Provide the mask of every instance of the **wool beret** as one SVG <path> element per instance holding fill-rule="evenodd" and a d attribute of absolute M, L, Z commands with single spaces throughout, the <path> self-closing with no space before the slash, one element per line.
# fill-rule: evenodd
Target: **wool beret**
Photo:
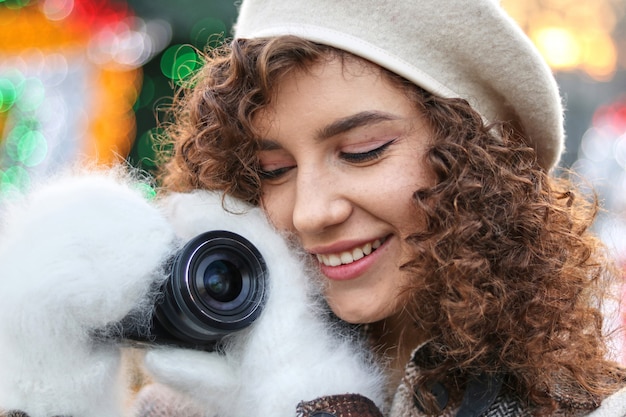
<path fill-rule="evenodd" d="M 436 95 L 451 98 L 464 98 L 488 121 L 509 121 L 522 128 L 537 153 L 540 165 L 549 170 L 557 164 L 564 147 L 563 108 L 557 84 L 550 69 L 530 40 L 516 23 L 502 8 L 497 0 L 242 0 L 235 28 L 235 38 L 258 38 L 293 35 L 347 51 L 377 64 L 403 77 Z"/>

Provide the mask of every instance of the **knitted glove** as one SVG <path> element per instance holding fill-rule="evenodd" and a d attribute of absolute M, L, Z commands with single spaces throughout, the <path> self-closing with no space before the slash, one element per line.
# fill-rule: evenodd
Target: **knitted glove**
<path fill-rule="evenodd" d="M 58 178 L 36 189 L 19 201 L 5 202 L 0 213 L 0 364 L 0 408 L 7 410 L 22 410 L 32 417 L 67 416 L 109 417 L 122 415 L 121 383 L 117 379 L 120 356 L 118 344 L 100 339 L 107 328 L 124 317 L 132 310 L 151 302 L 150 287 L 164 278 L 159 267 L 172 251 L 173 233 L 165 218 L 141 194 L 122 171 L 110 171 Z"/>
<path fill-rule="evenodd" d="M 369 398 L 380 406 L 382 399 L 380 373 L 370 362 L 366 354 L 355 346 L 353 338 L 340 333 L 338 326 L 325 321 L 326 313 L 319 301 L 319 281 L 304 264 L 302 259 L 268 223 L 260 209 L 238 206 L 231 200 L 226 201 L 227 208 L 235 214 L 223 210 L 220 195 L 199 191 L 194 193 L 173 195 L 168 199 L 165 211 L 178 234 L 188 238 L 206 230 L 221 229 L 237 233 L 248 239 L 259 249 L 267 264 L 270 286 L 268 298 L 261 316 L 248 328 L 230 337 L 224 351 L 220 353 L 167 348 L 155 348 L 146 355 L 146 366 L 156 380 L 175 389 L 191 398 L 209 415 L 224 417 L 237 417 L 251 415 L 294 415 L 299 402 L 333 394 L 357 393 Z"/>

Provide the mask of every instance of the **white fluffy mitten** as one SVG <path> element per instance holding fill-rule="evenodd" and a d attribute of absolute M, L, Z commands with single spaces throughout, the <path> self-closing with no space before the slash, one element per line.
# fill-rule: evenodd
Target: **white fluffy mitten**
<path fill-rule="evenodd" d="M 364 351 L 355 346 L 354 341 L 337 333 L 335 328 L 325 318 L 325 313 L 318 300 L 317 278 L 310 274 L 301 258 L 269 224 L 260 209 L 241 206 L 231 200 L 226 200 L 226 206 L 239 215 L 223 211 L 221 196 L 198 190 L 194 193 L 171 195 L 167 201 L 166 211 L 178 235 L 188 239 L 204 231 L 219 229 L 241 234 L 257 247 L 266 261 L 269 273 L 269 293 L 265 307 L 259 318 L 247 329 L 231 336 L 223 353 L 207 352 L 157 347 L 146 355 L 147 368 L 159 382 L 174 388 L 192 398 L 205 412 L 206 416 L 235 417 L 258 415 L 295 416 L 297 403 L 328 395 L 358 393 L 382 405 L 381 376 Z"/>
<path fill-rule="evenodd" d="M 94 338 L 94 333 L 107 328 L 141 306 L 151 302 L 153 284 L 164 279 L 161 266 L 173 251 L 174 235 L 169 224 L 158 210 L 142 196 L 135 183 L 120 171 L 111 170 L 70 175 L 53 180 L 27 194 L 22 200 L 5 203 L 0 212 L 0 394 L 0 409 L 21 410 L 33 417 L 66 416 L 114 417 L 122 415 L 121 386 L 118 380 L 120 349 L 116 343 Z"/>

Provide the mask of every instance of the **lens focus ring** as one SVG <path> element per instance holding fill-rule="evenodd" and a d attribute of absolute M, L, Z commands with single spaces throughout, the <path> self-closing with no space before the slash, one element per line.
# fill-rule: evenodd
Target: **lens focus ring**
<path fill-rule="evenodd" d="M 267 289 L 267 270 L 266 265 L 258 249 L 242 236 L 226 231 L 211 231 L 202 234 L 188 242 L 174 259 L 170 278 L 164 288 L 163 301 L 157 308 L 156 317 L 167 330 L 178 338 L 194 343 L 217 340 L 225 334 L 248 327 L 260 314 L 264 305 Z"/>

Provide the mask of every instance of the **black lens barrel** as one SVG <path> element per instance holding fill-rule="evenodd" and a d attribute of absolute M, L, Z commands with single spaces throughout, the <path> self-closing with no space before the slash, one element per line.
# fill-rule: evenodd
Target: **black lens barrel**
<path fill-rule="evenodd" d="M 216 230 L 200 234 L 185 244 L 172 261 L 170 275 L 162 287 L 160 296 L 155 306 L 153 318 L 149 331 L 143 331 L 142 337 L 124 336 L 129 339 L 204 349 L 210 349 L 226 335 L 245 328 L 258 318 L 263 308 L 268 288 L 266 263 L 257 248 L 243 236 L 228 231 Z"/>

